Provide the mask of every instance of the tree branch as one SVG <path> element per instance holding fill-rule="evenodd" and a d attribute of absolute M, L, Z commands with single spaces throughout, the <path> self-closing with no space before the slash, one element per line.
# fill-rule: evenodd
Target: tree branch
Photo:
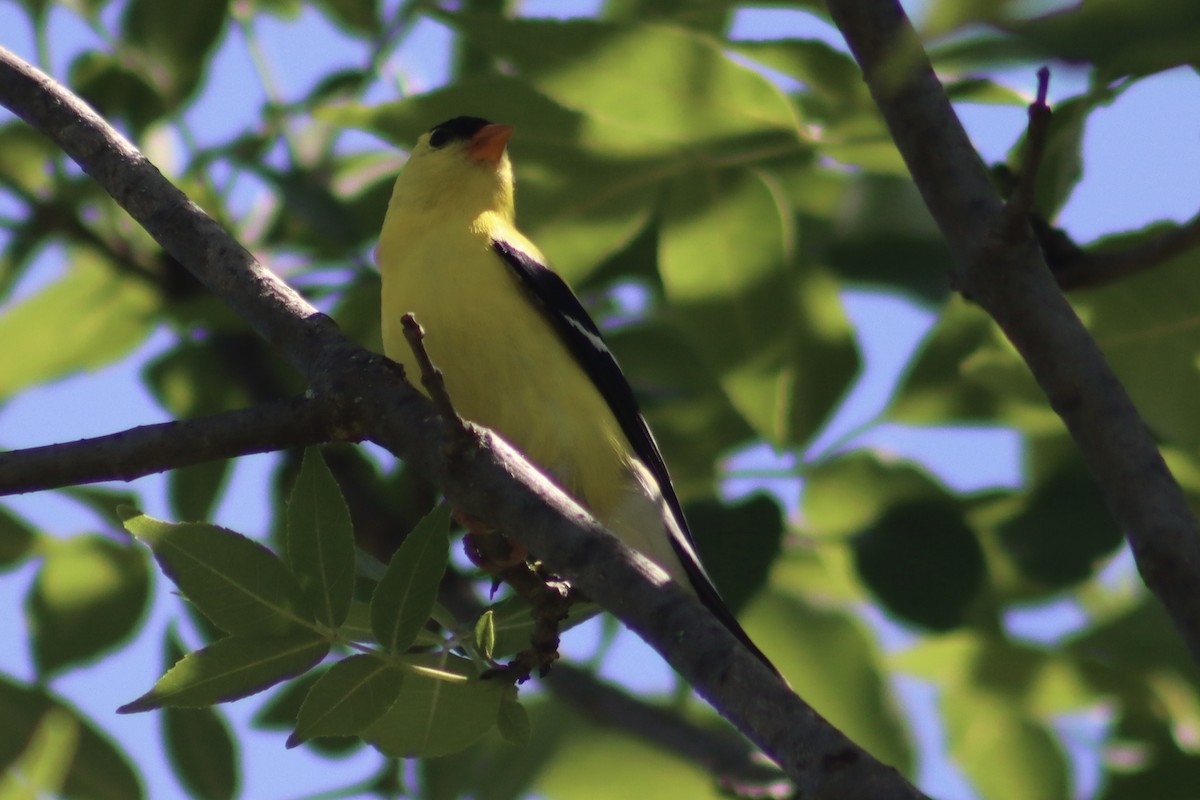
<path fill-rule="evenodd" d="M 793 788 L 776 767 L 762 761 L 755 750 L 742 739 L 726 729 L 704 728 L 666 709 L 646 703 L 570 664 L 558 663 L 548 675 L 541 679 L 555 694 L 598 723 L 630 732 L 708 771 L 741 796 L 746 796 L 750 785 L 756 797 L 792 796 Z M 770 786 L 772 790 L 765 792 L 763 786 Z"/>
<path fill-rule="evenodd" d="M 1095 287 L 1118 280 L 1124 277 L 1154 268 L 1200 245 L 1200 213 L 1181 226 L 1166 231 L 1147 242 L 1126 249 L 1100 252 L 1083 251 L 1081 255 L 1055 268 L 1054 272 L 1060 286 L 1065 290 Z"/>
<path fill-rule="evenodd" d="M 300 397 L 197 419 L 142 426 L 110 435 L 64 443 L 0 453 L 0 495 L 17 494 L 109 480 L 127 481 L 154 473 L 214 460 L 334 441 L 358 439 L 349 423 L 338 425 L 337 408 L 326 399 Z"/>
<path fill-rule="evenodd" d="M 1009 236 L 1003 228 L 1004 208 L 941 87 L 909 21 L 896 0 L 826 0 L 832 16 L 846 38 L 897 145 L 955 257 L 954 284 L 992 316 L 1023 357 L 1056 412 L 1062 418 L 1105 495 L 1115 517 L 1128 536 L 1143 580 L 1163 603 L 1194 658 L 1200 661 L 1200 593 L 1195 592 L 1200 564 L 1200 529 L 1143 422 L 1095 343 L 1063 297 L 1028 226 Z"/>
<path fill-rule="evenodd" d="M 900 799 L 924 797 L 895 770 L 877 761 L 817 714 L 729 633 L 698 601 L 606 531 L 498 437 L 471 426 L 451 440 L 434 406 L 405 383 L 397 366 L 343 338 L 336 326 L 260 265 L 233 239 L 160 175 L 146 159 L 68 91 L 0 47 L 0 102 L 55 141 L 169 252 L 309 377 L 315 396 L 325 395 L 377 442 L 435 480 L 453 506 L 500 529 L 609 610 L 650 643 L 705 698 L 783 768 L 797 786 L 799 796 L 816 798 L 883 797 Z"/>

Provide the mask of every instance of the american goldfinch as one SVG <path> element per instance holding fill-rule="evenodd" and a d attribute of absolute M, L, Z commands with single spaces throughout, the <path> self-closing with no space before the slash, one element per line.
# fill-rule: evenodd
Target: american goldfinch
<path fill-rule="evenodd" d="M 538 249 L 515 228 L 513 168 L 505 148 L 514 128 L 475 117 L 461 116 L 439 124 L 419 138 L 393 187 L 376 254 L 382 277 L 382 328 L 385 353 L 415 375 L 418 369 L 403 332 L 401 316 L 411 311 L 428 334 L 424 344 L 434 364 L 443 372 L 449 395 L 462 417 L 498 432 L 593 514 L 610 532 L 660 566 L 673 580 L 690 589 L 753 653 L 770 666 L 719 596 L 699 560 L 665 464 L 628 383 L 598 329 L 569 287 L 547 264 Z"/>

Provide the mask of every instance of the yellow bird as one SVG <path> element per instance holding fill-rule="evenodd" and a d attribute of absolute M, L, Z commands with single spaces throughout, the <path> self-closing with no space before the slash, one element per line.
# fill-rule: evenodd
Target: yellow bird
<path fill-rule="evenodd" d="M 547 264 L 538 249 L 516 229 L 512 166 L 506 150 L 513 127 L 462 115 L 438 125 L 420 137 L 395 183 L 380 237 L 377 258 L 382 277 L 382 324 L 385 352 L 413 375 L 419 374 L 402 329 L 401 316 L 411 311 L 427 332 L 426 346 L 433 363 L 442 370 L 450 397 L 462 417 L 498 432 L 586 508 L 612 533 L 661 567 L 673 580 L 690 589 L 756 655 L 774 670 L 724 604 L 700 563 L 665 464 L 628 383 L 598 329 L 567 284 Z"/>

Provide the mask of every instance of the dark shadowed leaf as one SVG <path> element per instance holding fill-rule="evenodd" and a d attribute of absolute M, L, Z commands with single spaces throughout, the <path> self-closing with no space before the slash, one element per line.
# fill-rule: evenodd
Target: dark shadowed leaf
<path fill-rule="evenodd" d="M 37 535 L 34 529 L 5 508 L 0 507 L 0 570 L 10 568 L 20 564 L 33 553 L 37 541 Z"/>
<path fill-rule="evenodd" d="M 442 504 L 429 513 L 406 538 L 393 557 L 371 600 L 371 623 L 377 640 L 388 652 L 397 653 L 408 649 L 416 639 L 418 633 L 428 620 L 436 599 L 437 589 L 447 566 L 450 508 Z"/>
<path fill-rule="evenodd" d="M 336 663 L 320 677 L 310 690 L 299 710 L 295 730 L 288 739 L 287 747 L 294 747 L 313 737 L 357 735 L 367 728 L 386 712 L 399 695 L 406 675 L 397 665 L 375 656 L 363 654 L 349 657 Z"/>
<path fill-rule="evenodd" d="M 1105 498 L 1080 459 L 1072 459 L 1070 463 L 1035 483 L 1021 511 L 999 526 L 999 539 L 1024 576 L 1051 588 L 1060 588 L 1085 580 L 1099 568 L 1104 557 L 1114 552 L 1124 539 L 1108 508 Z"/>
<path fill-rule="evenodd" d="M 965 622 L 969 607 L 983 587 L 986 576 L 984 556 L 976 536 L 951 498 L 940 501 L 929 500 L 895 505 L 887 510 L 883 516 L 852 540 L 857 569 L 863 581 L 891 612 L 907 620 L 934 630 L 947 630 Z"/>
<path fill-rule="evenodd" d="M 145 611 L 150 591 L 150 574 L 143 554 L 132 548 L 100 535 L 87 535 L 48 542 L 45 557 L 26 602 L 33 638 L 33 653 L 40 674 L 48 676 L 72 665 L 91 660 L 129 638 L 136 629 Z"/>
<path fill-rule="evenodd" d="M 168 477 L 168 497 L 172 514 L 181 519 L 196 521 L 207 519 L 211 514 L 217 503 L 225 486 L 231 470 L 232 461 L 223 459 L 180 468 L 172 470 Z"/>
<path fill-rule="evenodd" d="M 729 504 L 709 500 L 688 504 L 685 511 L 704 565 L 722 596 L 731 609 L 738 612 L 765 584 L 770 568 L 780 553 L 784 528 L 782 511 L 775 500 L 764 494 L 758 494 L 738 502 Z"/>
<path fill-rule="evenodd" d="M 470 745 L 496 724 L 502 697 L 511 687 L 501 680 L 479 680 L 477 670 L 470 661 L 448 654 L 423 654 L 406 657 L 406 661 L 422 670 L 406 674 L 398 697 L 385 714 L 360 735 L 385 755 L 396 757 L 431 758 L 459 751 Z"/>
<path fill-rule="evenodd" d="M 228 724 L 223 715 L 215 708 L 175 708 L 169 706 L 163 709 L 162 728 L 166 751 L 176 775 L 192 796 L 201 800 L 230 800 L 237 796 L 239 781 L 239 753 Z M 165 640 L 165 661 L 168 668 L 184 657 L 184 652 L 170 629 Z"/>
<path fill-rule="evenodd" d="M 355 582 L 355 567 L 354 534 L 348 508 L 336 481 L 316 448 L 308 448 L 305 453 L 301 467 L 287 505 L 287 552 L 289 564 L 319 621 L 333 629 L 345 622 L 353 597 Z"/>

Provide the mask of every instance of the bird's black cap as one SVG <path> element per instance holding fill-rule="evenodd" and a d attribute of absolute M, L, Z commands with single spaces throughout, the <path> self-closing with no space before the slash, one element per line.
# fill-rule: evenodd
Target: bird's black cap
<path fill-rule="evenodd" d="M 429 144 L 435 148 L 439 148 L 452 141 L 468 141 L 483 128 L 492 123 L 488 120 L 483 118 L 470 116 L 459 116 L 436 125 L 430 131 Z"/>

